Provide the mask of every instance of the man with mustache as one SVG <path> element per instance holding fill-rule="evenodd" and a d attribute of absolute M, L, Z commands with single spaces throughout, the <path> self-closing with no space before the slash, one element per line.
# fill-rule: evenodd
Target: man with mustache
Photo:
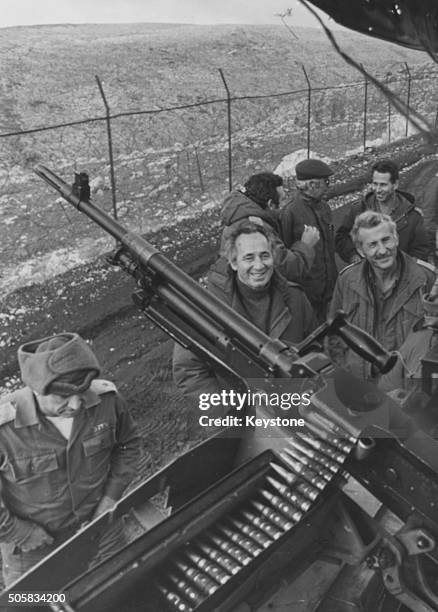
<path fill-rule="evenodd" d="M 17 579 L 75 533 L 84 524 L 113 507 L 137 472 L 141 441 L 134 424 L 113 383 L 97 379 L 101 368 L 91 348 L 77 333 L 64 333 L 23 344 L 17 352 L 22 379 L 26 386 L 0 399 L 0 546 L 3 564 L 3 575 L 6 586 Z M 104 545 L 109 555 L 125 543 L 122 529 L 116 526 Z"/>
<path fill-rule="evenodd" d="M 349 321 L 371 334 L 388 350 L 397 350 L 423 315 L 422 295 L 429 292 L 435 281 L 435 270 L 433 266 L 423 261 L 414 259 L 400 250 L 396 224 L 389 215 L 367 210 L 356 217 L 351 233 L 352 241 L 361 258 L 359 262 L 346 267 L 339 275 L 330 308 L 330 316 L 340 309 L 345 312 Z M 346 360 L 352 372 L 365 378 L 375 378 L 377 374 L 366 361 L 350 351 Z"/>
<path fill-rule="evenodd" d="M 415 206 L 415 198 L 410 194 L 399 189 L 399 171 L 397 165 L 390 160 L 382 160 L 375 163 L 372 168 L 372 190 L 363 197 L 361 201 L 353 203 L 336 232 L 335 238 L 336 250 L 339 256 L 348 264 L 358 262 L 361 256 L 355 247 L 351 238 L 350 233 L 357 215 L 367 210 L 371 210 L 389 215 L 396 224 L 399 241 L 399 248 L 410 256 L 427 261 L 434 251 L 434 242 L 431 234 L 427 233 L 423 220 L 423 212 Z"/>

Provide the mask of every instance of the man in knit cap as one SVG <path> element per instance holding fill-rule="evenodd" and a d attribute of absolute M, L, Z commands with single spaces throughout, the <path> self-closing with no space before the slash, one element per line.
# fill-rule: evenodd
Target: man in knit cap
<path fill-rule="evenodd" d="M 114 385 L 110 382 L 96 379 L 101 371 L 98 361 L 86 342 L 76 333 L 65 333 L 23 344 L 17 351 L 22 380 L 26 386 L 0 399 L 0 546 L 2 554 L 4 582 L 9 585 L 75 533 L 82 525 L 112 508 L 136 473 L 140 451 L 140 440 L 132 420 Z M 124 542 L 119 539 L 118 547 Z"/>

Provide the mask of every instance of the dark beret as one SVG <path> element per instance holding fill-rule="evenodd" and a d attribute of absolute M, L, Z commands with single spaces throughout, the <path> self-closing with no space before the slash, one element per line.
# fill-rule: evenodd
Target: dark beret
<path fill-rule="evenodd" d="M 317 178 L 326 178 L 332 175 L 333 172 L 329 166 L 320 160 L 314 159 L 308 159 L 298 163 L 295 168 L 296 174 L 296 178 L 299 180 L 305 180 Z"/>

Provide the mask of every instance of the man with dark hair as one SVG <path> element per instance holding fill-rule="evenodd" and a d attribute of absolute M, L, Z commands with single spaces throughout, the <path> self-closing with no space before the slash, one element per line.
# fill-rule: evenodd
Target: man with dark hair
<path fill-rule="evenodd" d="M 304 226 L 298 238 L 286 248 L 280 237 L 280 229 L 278 215 L 278 209 L 283 193 L 282 187 L 283 183 L 282 177 L 271 172 L 263 172 L 251 176 L 245 183 L 244 191 L 236 190 L 230 193 L 224 201 L 221 217 L 223 228 L 220 254 L 224 256 L 224 246 L 228 236 L 238 223 L 249 221 L 269 229 L 274 233 L 275 239 L 274 256 L 276 265 L 281 273 L 289 280 L 299 282 L 310 270 L 314 256 L 314 247 L 319 239 L 319 231 L 314 227 Z M 222 257 L 216 263 L 218 271 L 227 267 L 227 261 Z"/>
<path fill-rule="evenodd" d="M 26 386 L 2 398 L 0 402 L 0 544 L 5 585 L 9 585 L 75 533 L 82 525 L 113 507 L 137 472 L 141 446 L 140 438 L 122 399 L 111 382 L 96 379 L 101 369 L 93 352 L 81 337 L 73 333 L 64 333 L 25 344 L 18 349 L 18 358 L 22 379 Z M 120 526 L 106 542 L 108 554 L 125 543 Z"/>
<path fill-rule="evenodd" d="M 293 199 L 287 203 L 281 211 L 281 230 L 284 243 L 288 247 L 294 243 L 307 225 L 315 226 L 319 230 L 320 240 L 315 246 L 315 256 L 312 266 L 304 278 L 300 281 L 315 312 L 319 322 L 324 322 L 337 276 L 337 269 L 335 261 L 334 235 L 331 210 L 325 199 L 329 182 L 329 178 L 333 173 L 330 167 L 321 160 L 313 159 L 308 159 L 297 164 L 295 169 L 296 177 L 297 192 Z"/>
<path fill-rule="evenodd" d="M 422 294 L 429 291 L 435 281 L 435 271 L 432 265 L 420 260 L 415 260 L 398 249 L 398 238 L 396 224 L 389 215 L 367 210 L 356 217 L 351 233 L 353 243 L 361 257 L 360 262 L 348 266 L 339 274 L 330 308 L 331 316 L 340 309 L 345 312 L 349 321 L 372 335 L 388 350 L 397 350 L 423 315 Z M 367 378 L 376 376 L 369 363 L 350 351 L 347 362 L 350 369 L 357 375 Z"/>
<path fill-rule="evenodd" d="M 335 236 L 336 250 L 340 257 L 347 263 L 353 263 L 360 260 L 360 255 L 357 251 L 351 239 L 350 234 L 356 216 L 366 210 L 370 210 L 389 215 L 396 223 L 399 240 L 399 248 L 412 257 L 427 261 L 434 249 L 433 241 L 425 228 L 421 210 L 415 207 L 415 198 L 411 194 L 399 190 L 399 171 L 397 166 L 392 160 L 382 160 L 375 163 L 372 168 L 372 190 L 362 198 L 359 202 L 353 203 L 338 229 Z"/>
<path fill-rule="evenodd" d="M 228 236 L 226 247 L 228 266 L 226 275 L 217 272 L 213 267 L 210 272 L 208 290 L 274 339 L 279 339 L 292 344 L 298 343 L 316 328 L 315 317 L 307 298 L 298 284 L 287 282 L 274 268 L 273 249 L 275 240 L 271 232 L 257 224 L 246 222 L 235 226 Z M 215 393 L 230 385 L 229 381 L 223 382 L 206 362 L 188 350 L 179 345 L 175 345 L 173 365 L 175 383 L 188 395 L 197 397 L 201 393 Z"/>

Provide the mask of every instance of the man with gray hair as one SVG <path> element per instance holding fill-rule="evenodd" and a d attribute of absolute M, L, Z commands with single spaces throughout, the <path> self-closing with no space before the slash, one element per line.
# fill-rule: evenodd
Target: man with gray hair
<path fill-rule="evenodd" d="M 275 236 L 264 227 L 248 221 L 236 225 L 230 232 L 227 239 L 226 248 L 228 263 L 227 274 L 218 273 L 214 266 L 210 270 L 208 287 L 209 291 L 272 338 L 295 344 L 300 342 L 316 328 L 316 320 L 311 307 L 301 287 L 297 283 L 288 282 L 274 268 L 274 254 Z M 219 376 L 216 370 L 192 352 L 176 344 L 174 349 L 173 370 L 175 382 L 186 395 L 199 398 L 199 393 L 217 393 L 223 388 L 231 387 L 233 383 Z"/>
<path fill-rule="evenodd" d="M 389 350 L 394 350 L 399 348 L 423 314 L 422 295 L 430 291 L 435 279 L 435 270 L 433 266 L 420 260 L 416 260 L 398 249 L 399 241 L 395 223 L 389 215 L 367 210 L 356 217 L 351 233 L 351 237 L 356 249 L 363 259 L 359 262 L 346 267 L 339 275 L 330 308 L 330 316 L 340 309 L 345 312 L 348 320 L 372 335 Z M 367 378 L 376 377 L 377 373 L 372 370 L 370 364 L 353 353 L 348 353 L 348 365 L 354 374 Z"/>

